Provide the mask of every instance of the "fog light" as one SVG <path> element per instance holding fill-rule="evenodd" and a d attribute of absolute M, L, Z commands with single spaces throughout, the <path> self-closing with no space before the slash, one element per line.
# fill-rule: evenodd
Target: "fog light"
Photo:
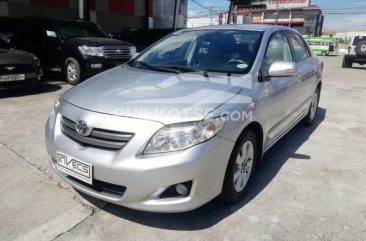
<path fill-rule="evenodd" d="M 192 179 L 191 181 L 188 181 L 181 183 L 174 184 L 165 189 L 159 196 L 160 199 L 165 198 L 174 198 L 172 197 L 181 198 L 188 197 L 190 194 L 192 187 L 193 183 Z"/>
<path fill-rule="evenodd" d="M 183 196 L 187 196 L 188 192 L 188 191 L 187 187 L 183 184 L 177 184 L 175 188 L 177 193 Z"/>
<path fill-rule="evenodd" d="M 91 68 L 102 68 L 102 64 L 91 64 Z"/>

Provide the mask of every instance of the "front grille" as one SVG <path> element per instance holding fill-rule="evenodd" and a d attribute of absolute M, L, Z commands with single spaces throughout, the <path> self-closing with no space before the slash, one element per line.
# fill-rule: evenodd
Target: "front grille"
<path fill-rule="evenodd" d="M 0 67 L 0 75 L 4 75 L 21 74 L 31 73 L 35 72 L 35 70 L 33 66 L 29 64 L 1 64 Z"/>
<path fill-rule="evenodd" d="M 130 47 L 126 46 L 105 46 L 104 48 L 103 46 L 103 51 L 105 58 L 110 59 L 128 59 L 132 56 L 131 55 Z"/>
<path fill-rule="evenodd" d="M 79 134 L 76 130 L 76 124 L 71 120 L 62 116 L 61 121 L 61 129 L 63 133 L 70 138 L 82 145 L 87 146 L 92 146 L 101 148 L 112 149 L 120 149 L 126 145 L 132 138 L 134 134 L 133 133 L 121 132 L 96 128 L 93 128 L 89 136 L 83 136 Z"/>
<path fill-rule="evenodd" d="M 95 179 L 93 179 L 93 184 L 91 185 L 87 183 L 81 181 L 71 176 L 67 176 L 67 178 L 74 182 L 78 183 L 78 184 L 86 187 L 95 191 L 99 193 L 106 193 L 119 196 L 120 198 L 125 193 L 126 189 L 126 187 L 105 182 Z"/>

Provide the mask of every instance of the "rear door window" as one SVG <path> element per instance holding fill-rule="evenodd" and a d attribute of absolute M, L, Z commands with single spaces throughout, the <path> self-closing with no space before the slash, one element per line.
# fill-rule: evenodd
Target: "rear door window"
<path fill-rule="evenodd" d="M 291 43 L 293 47 L 294 55 L 296 63 L 306 59 L 310 56 L 306 45 L 302 38 L 298 35 L 294 33 L 290 32 L 288 32 L 288 36 Z"/>

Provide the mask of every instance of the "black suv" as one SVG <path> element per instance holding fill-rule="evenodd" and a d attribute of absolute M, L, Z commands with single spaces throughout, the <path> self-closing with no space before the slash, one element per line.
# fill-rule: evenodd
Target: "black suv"
<path fill-rule="evenodd" d="M 354 36 L 351 41 L 346 53 L 345 53 L 342 65 L 343 68 L 351 68 L 353 63 L 358 63 L 362 65 L 366 64 L 366 36 Z"/>
<path fill-rule="evenodd" d="M 41 17 L 31 17 L 25 19 L 20 23 L 11 40 L 11 44 L 15 48 L 30 52 L 38 56 L 46 69 L 54 69 L 60 67 L 65 74 L 68 82 L 74 85 L 78 83 L 85 77 L 90 76 L 108 69 L 127 61 L 135 54 L 137 48 L 126 42 L 110 38 L 109 34 L 103 30 L 100 26 L 94 23 L 77 19 L 53 19 Z"/>

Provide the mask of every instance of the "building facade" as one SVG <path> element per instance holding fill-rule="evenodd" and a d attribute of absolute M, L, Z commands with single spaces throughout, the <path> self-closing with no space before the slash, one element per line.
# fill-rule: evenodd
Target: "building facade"
<path fill-rule="evenodd" d="M 187 21 L 187 0 L 97 0 L 83 0 L 84 14 L 85 18 L 97 23 L 104 27 L 108 32 L 119 32 L 124 29 L 164 29 L 173 28 L 173 23 L 176 22 L 176 28 L 185 28 Z M 79 0 L 0 0 L 0 16 L 22 17 L 29 16 L 41 16 L 71 18 L 78 18 L 79 14 L 78 12 Z"/>
<path fill-rule="evenodd" d="M 288 26 L 297 29 L 302 35 L 321 36 L 324 18 L 321 8 L 319 6 L 311 4 L 310 0 L 238 0 L 232 2 L 232 16 L 230 20 L 231 23 L 246 24 L 267 24 Z"/>

